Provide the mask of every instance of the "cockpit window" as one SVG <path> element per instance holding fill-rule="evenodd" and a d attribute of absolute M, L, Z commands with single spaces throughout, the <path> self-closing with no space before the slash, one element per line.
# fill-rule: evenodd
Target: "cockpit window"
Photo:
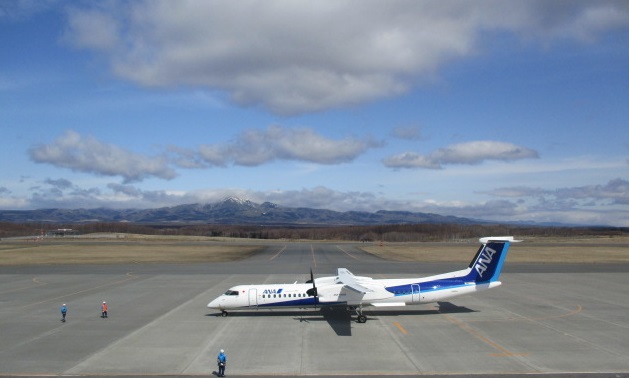
<path fill-rule="evenodd" d="M 238 296 L 240 292 L 232 290 L 228 290 L 224 295 L 231 296 Z"/>

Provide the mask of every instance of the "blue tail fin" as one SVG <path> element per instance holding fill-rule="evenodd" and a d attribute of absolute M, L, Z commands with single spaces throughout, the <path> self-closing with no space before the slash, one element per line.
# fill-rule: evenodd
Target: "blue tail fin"
<path fill-rule="evenodd" d="M 485 283 L 497 281 L 499 277 L 511 242 L 514 242 L 513 237 L 490 237 L 479 239 L 483 244 L 468 267 L 472 269 L 465 278 L 467 282 L 472 281 L 478 283 Z"/>

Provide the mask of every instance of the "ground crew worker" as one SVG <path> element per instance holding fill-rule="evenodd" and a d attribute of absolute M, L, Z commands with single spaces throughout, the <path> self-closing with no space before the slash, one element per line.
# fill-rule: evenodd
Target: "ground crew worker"
<path fill-rule="evenodd" d="M 223 349 L 221 349 L 220 352 L 217 357 L 218 371 L 217 377 L 224 377 L 225 375 L 225 368 L 227 357 L 225 354 Z"/>
<path fill-rule="evenodd" d="M 101 318 L 107 318 L 108 316 L 108 307 L 106 302 L 104 300 L 101 306 L 101 311 L 102 313 Z"/>
<path fill-rule="evenodd" d="M 67 307 L 65 303 L 61 306 L 60 310 L 62 317 L 61 321 L 64 322 L 66 321 Z"/>

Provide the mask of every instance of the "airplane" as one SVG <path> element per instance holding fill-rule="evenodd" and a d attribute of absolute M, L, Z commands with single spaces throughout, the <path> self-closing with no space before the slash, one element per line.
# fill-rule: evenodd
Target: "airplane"
<path fill-rule="evenodd" d="M 338 268 L 336 276 L 315 278 L 310 270 L 311 279 L 305 283 L 283 284 L 243 285 L 234 286 L 208 304 L 207 308 L 221 311 L 222 316 L 227 316 L 229 310 L 289 308 L 332 307 L 343 307 L 356 311 L 358 323 L 365 323 L 368 319 L 363 313 L 363 307 L 371 306 L 378 307 L 391 307 L 423 304 L 441 301 L 466 294 L 474 293 L 501 286 L 499 278 L 510 244 L 519 241 L 510 236 L 501 237 L 484 237 L 479 239 L 481 245 L 476 254 L 466 269 L 420 278 L 384 279 L 374 279 L 370 277 L 356 276 L 345 268 Z"/>

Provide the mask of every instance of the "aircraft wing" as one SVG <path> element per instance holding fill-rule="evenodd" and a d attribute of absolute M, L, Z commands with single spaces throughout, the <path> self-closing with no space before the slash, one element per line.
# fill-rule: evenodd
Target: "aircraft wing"
<path fill-rule="evenodd" d="M 348 288 L 363 294 L 372 292 L 374 291 L 360 284 L 353 274 L 345 268 L 338 268 L 338 282 L 344 284 L 344 286 Z"/>

